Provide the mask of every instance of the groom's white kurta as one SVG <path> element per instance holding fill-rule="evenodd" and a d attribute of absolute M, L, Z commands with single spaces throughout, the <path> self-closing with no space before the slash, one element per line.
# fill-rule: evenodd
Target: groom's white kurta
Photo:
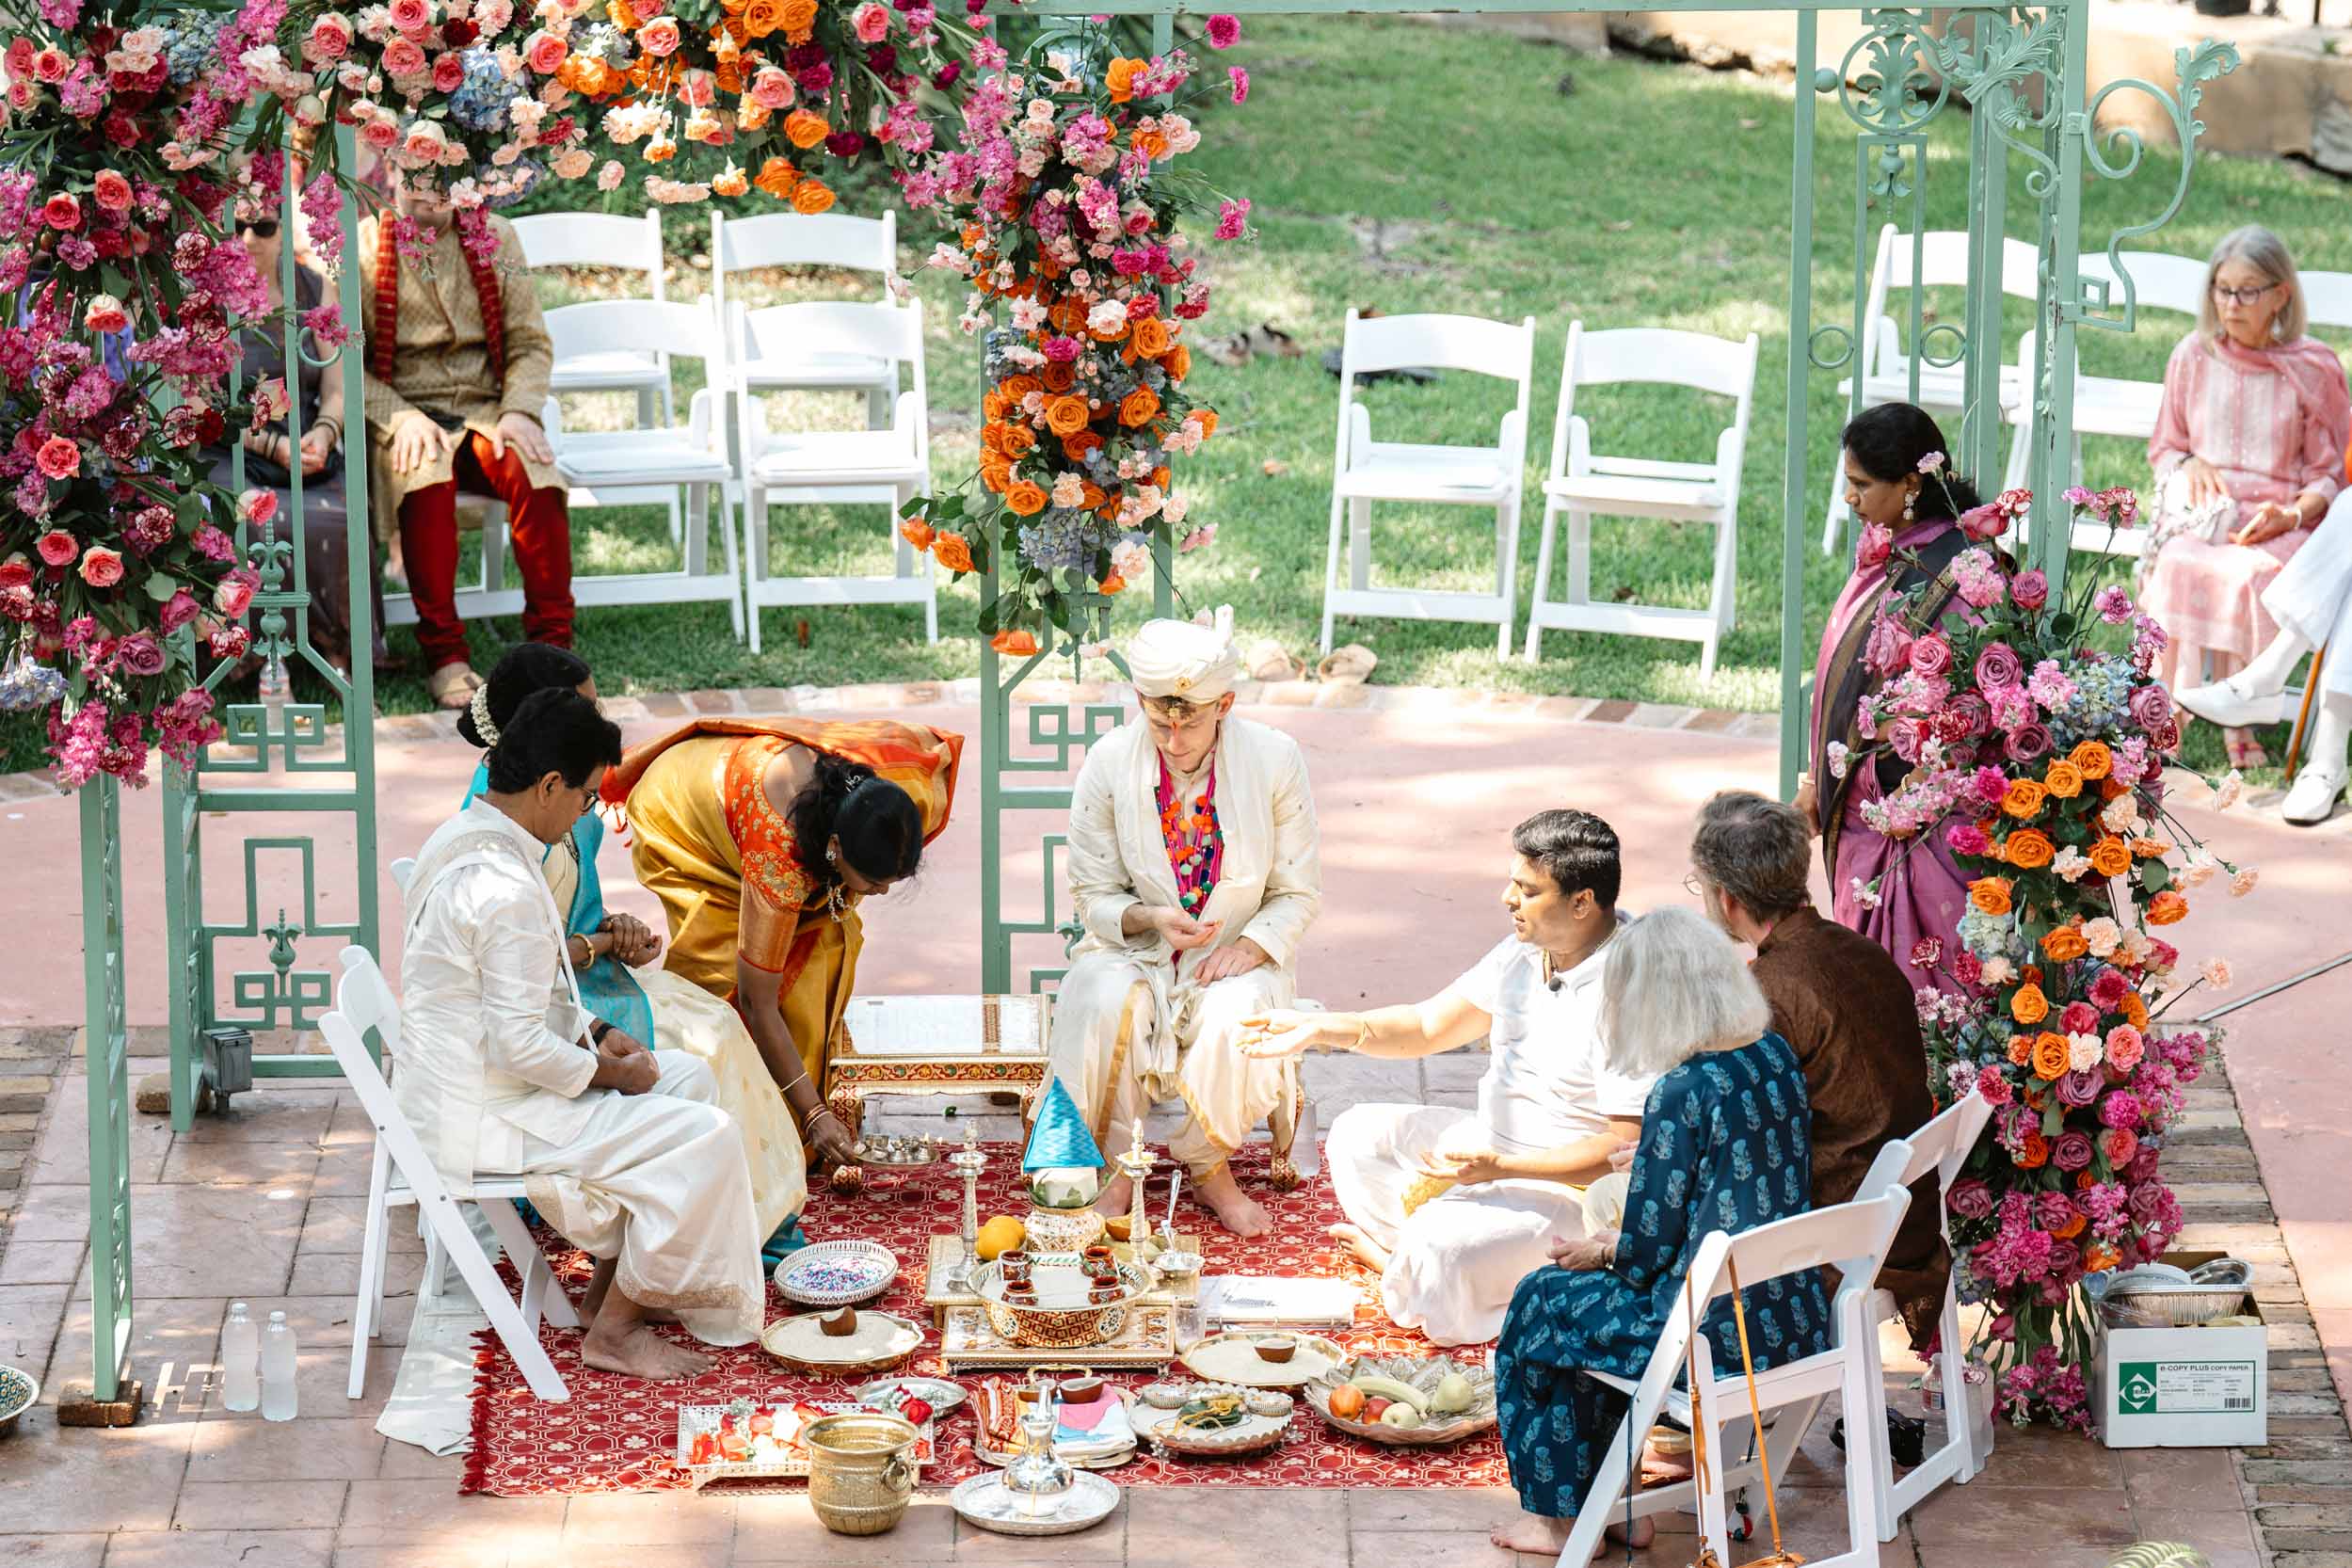
<path fill-rule="evenodd" d="M 497 808 L 478 798 L 435 832 L 420 854 L 407 895 L 409 916 L 402 966 L 403 1018 L 392 1080 L 396 1100 L 452 1191 L 464 1195 L 482 1173 L 521 1175 L 535 1207 L 557 1230 L 599 1258 L 617 1258 L 616 1284 L 639 1305 L 675 1311 L 699 1339 L 722 1346 L 747 1342 L 760 1329 L 764 1288 L 742 1132 L 715 1101 L 710 1069 L 686 1052 L 656 1051 L 660 1081 L 640 1096 L 589 1087 L 597 1059 L 581 1042 L 588 1023 L 564 948 L 563 926 L 538 865 L 544 847 Z"/>
<path fill-rule="evenodd" d="M 1584 1234 L 1581 1192 L 1560 1183 L 1517 1179 L 1452 1187 L 1422 1201 L 1424 1164 L 1437 1152 L 1534 1154 L 1604 1132 L 1612 1119 L 1640 1120 L 1651 1080 L 1626 1078 L 1608 1069 L 1598 1019 L 1605 945 L 1548 984 L 1542 952 L 1512 936 L 1448 988 L 1490 1016 L 1490 1065 L 1480 1084 L 1477 1113 L 1418 1105 L 1361 1105 L 1346 1111 L 1334 1122 L 1325 1149 L 1335 1193 L 1352 1223 L 1390 1254 L 1382 1282 L 1384 1311 L 1400 1327 L 1417 1328 L 1441 1347 L 1494 1339 L 1520 1279 L 1548 1261 L 1549 1244 Z"/>
<path fill-rule="evenodd" d="M 1215 753 L 1215 808 L 1224 845 L 1220 878 L 1199 919 L 1219 924 L 1216 949 L 1248 936 L 1272 962 L 1204 986 L 1191 977 L 1212 947 L 1176 955 L 1156 933 L 1124 936 L 1121 918 L 1134 905 L 1176 907 L 1178 894 L 1155 802 L 1160 758 L 1140 717 L 1092 747 L 1074 787 L 1068 840 L 1070 887 L 1084 934 L 1055 1000 L 1051 1062 L 1104 1149 L 1125 1150 L 1157 1099 L 1180 1096 L 1191 1114 L 1170 1149 L 1199 1176 L 1213 1170 L 1280 1101 L 1290 1080 L 1282 1062 L 1245 1059 L 1236 1048 L 1239 1021 L 1294 1000 L 1297 947 L 1320 904 L 1320 837 L 1304 760 L 1296 743 L 1277 729 L 1227 716 Z"/>

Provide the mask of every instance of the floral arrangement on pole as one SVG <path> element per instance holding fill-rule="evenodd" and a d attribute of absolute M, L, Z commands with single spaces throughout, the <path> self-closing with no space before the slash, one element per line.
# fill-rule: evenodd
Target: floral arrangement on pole
<path fill-rule="evenodd" d="M 1113 56 L 1099 24 L 1040 41 L 1019 66 L 984 43 L 981 78 L 964 104 L 959 142 L 903 178 L 909 206 L 936 209 L 955 233 L 932 257 L 971 283 L 964 330 L 983 331 L 1000 307 L 1005 320 L 986 335 L 979 487 L 924 500 L 903 525 L 906 538 L 958 574 L 998 568 L 998 595 L 983 608 L 979 630 L 1002 652 L 1026 656 L 1058 632 L 1073 644 L 1100 624 L 1112 598 L 1152 563 L 1154 549 L 1192 551 L 1213 540 L 1214 525 L 1187 528 L 1187 499 L 1174 488 L 1170 464 L 1215 434 L 1218 415 L 1187 392 L 1191 360 L 1182 325 L 1205 313 L 1210 290 L 1178 218 L 1217 200 L 1198 177 L 1172 166 L 1201 140 L 1181 108 L 1203 90 L 1187 55 L 1144 59 Z M 1247 233 L 1247 200 L 1222 200 L 1214 235 L 1231 241 Z M 1223 48 L 1239 35 L 1232 18 L 1215 18 L 1209 34 Z M 1232 73 L 1232 100 L 1245 97 L 1246 77 Z"/>
<path fill-rule="evenodd" d="M 223 229 L 232 187 L 204 168 L 222 152 L 237 102 L 201 47 L 184 76 L 188 53 L 165 12 L 121 3 L 85 22 L 80 0 L 41 0 L 0 48 L 8 112 L 0 126 L 0 477 L 8 504 L 0 517 L 0 616 L 14 624 L 0 680 L 0 711 L 45 712 L 57 778 L 76 788 L 103 775 L 140 783 L 151 746 L 184 764 L 221 732 L 196 666 L 200 638 L 216 656 L 241 656 L 249 638 L 240 624 L 259 579 L 236 558 L 232 497 L 203 480 L 211 466 L 203 452 L 237 422 L 283 416 L 284 385 L 267 380 L 242 405 L 227 396 L 236 324 L 263 310 L 266 296 L 245 251 Z M 258 41 L 242 19 L 213 24 L 209 43 L 240 50 Z M 248 518 L 268 506 L 267 495 L 248 503 Z"/>
<path fill-rule="evenodd" d="M 926 88 L 945 92 L 962 76 L 969 51 L 988 24 L 984 0 L 965 0 L 969 23 L 960 25 L 942 19 L 930 0 L 541 0 L 539 27 L 523 43 L 528 68 L 601 109 L 603 134 L 656 168 L 680 158 L 681 148 L 718 150 L 726 162 L 690 156 L 673 167 L 692 170 L 685 180 L 648 173 L 644 188 L 657 201 L 680 202 L 760 190 L 807 215 L 832 207 L 836 193 L 810 166 L 824 158 L 842 163 L 890 152 L 915 158 L 930 151 L 934 135 L 918 100 Z M 626 177 L 620 161 L 607 159 L 598 173 L 599 185 L 609 190 Z M 558 166 L 568 178 L 587 172 L 575 158 Z"/>
<path fill-rule="evenodd" d="M 1971 881 L 1955 952 L 1923 940 L 1911 962 L 1959 984 L 1918 993 L 1942 1098 L 1980 1093 L 1994 1107 L 1990 1133 L 1949 1194 L 1950 1235 L 1968 1281 L 1993 1311 L 1989 1336 L 2001 1408 L 2013 1420 L 2087 1427 L 2089 1324 L 2078 1286 L 2086 1275 L 2156 1260 L 2182 1229 L 2181 1208 L 2158 1169 L 2164 1135 L 2220 1032 L 2164 1022 L 2165 1011 L 2198 985 L 2227 985 L 2226 961 L 2184 975 L 2178 949 L 2158 934 L 2190 914 L 2189 892 L 2224 874 L 2232 895 L 2251 891 L 2257 874 L 2215 858 L 2167 808 L 2163 768 L 2181 740 L 2170 694 L 2150 673 L 2168 637 L 2122 586 L 2088 584 L 2072 606 L 2055 601 L 2043 572 L 2013 568 L 1992 543 L 2028 513 L 2030 493 L 2013 489 L 1959 520 L 1972 542 L 1944 571 L 1960 613 L 1921 632 L 1916 596 L 1885 605 L 1872 627 L 1864 657 L 1882 683 L 1861 711 L 1867 748 L 1830 760 L 1839 773 L 1888 749 L 1913 769 L 1899 788 L 1870 808 L 1874 828 L 1913 841 L 1939 833 Z M 2131 491 L 2067 491 L 2072 514 L 2128 526 L 2137 510 Z M 1891 542 L 1884 530 L 1866 530 L 1860 552 L 1884 560 Z M 2234 774 L 2220 786 L 2224 805 L 2238 789 Z M 1922 468 L 1942 474 L 1937 453 Z"/>

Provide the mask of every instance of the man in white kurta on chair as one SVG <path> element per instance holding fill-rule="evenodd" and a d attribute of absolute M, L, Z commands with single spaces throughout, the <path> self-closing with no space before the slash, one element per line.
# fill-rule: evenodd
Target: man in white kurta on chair
<path fill-rule="evenodd" d="M 392 1075 L 396 1101 L 453 1193 L 467 1195 L 479 1175 L 520 1176 L 540 1216 L 599 1260 L 584 1305 L 583 1360 L 601 1369 L 664 1382 L 697 1375 L 712 1359 L 655 1334 L 648 1320 L 672 1316 L 707 1345 L 742 1345 L 759 1332 L 765 1295 L 743 1133 L 719 1106 L 710 1069 L 688 1052 L 653 1051 L 584 1008 L 540 860 L 595 802 L 604 771 L 621 760 L 620 733 L 585 696 L 560 687 L 529 695 L 488 754 L 488 789 L 435 831 L 420 853 L 406 893 L 409 914 L 402 967 L 402 1033 Z"/>
<path fill-rule="evenodd" d="M 1530 816 L 1512 832 L 1514 860 L 1501 898 L 1513 930 L 1462 977 L 1429 1000 L 1352 1014 L 1273 1013 L 1245 1021 L 1245 1054 L 1264 1060 L 1333 1048 L 1392 1060 L 1431 1056 L 1487 1038 L 1491 1054 L 1474 1112 L 1416 1105 L 1356 1105 L 1336 1117 L 1325 1146 L 1332 1182 L 1348 1221 L 1331 1232 L 1380 1274 L 1388 1317 L 1444 1347 L 1494 1339 L 1520 1279 L 1547 1263 L 1552 1244 L 1585 1234 L 1583 1189 L 1608 1174 L 1611 1156 L 1637 1139 L 1650 1082 L 1609 1070 L 1599 1021 L 1603 956 L 1619 928 L 1620 852 L 1616 835 L 1598 816 L 1562 808 Z"/>
<path fill-rule="evenodd" d="M 1188 1118 L 1169 1146 L 1226 1229 L 1243 1238 L 1263 1234 L 1272 1222 L 1234 1179 L 1226 1160 L 1262 1118 L 1296 1128 L 1299 1088 L 1291 1064 L 1243 1057 L 1237 1045 L 1240 1020 L 1293 1002 L 1298 944 L 1320 906 L 1320 837 L 1304 763 L 1295 741 L 1272 728 L 1230 716 L 1240 665 L 1227 608 L 1209 624 L 1157 619 L 1140 629 L 1125 653 L 1141 713 L 1091 749 L 1075 783 L 1068 838 L 1070 890 L 1084 933 L 1054 1001 L 1051 1064 L 1103 1148 L 1126 1150 L 1159 1099 L 1181 1097 Z M 1098 1208 L 1124 1213 L 1129 1186 L 1122 1176 L 1104 1190 Z"/>

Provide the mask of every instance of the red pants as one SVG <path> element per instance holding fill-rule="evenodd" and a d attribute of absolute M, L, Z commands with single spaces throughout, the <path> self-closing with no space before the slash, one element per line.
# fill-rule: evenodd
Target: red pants
<path fill-rule="evenodd" d="M 503 459 L 495 456 L 488 438 L 472 431 L 455 455 L 455 479 L 409 493 L 401 504 L 399 520 L 403 555 L 418 622 L 418 639 L 429 670 L 470 660 L 468 641 L 455 604 L 458 542 L 456 507 L 458 489 L 501 500 L 507 508 L 512 552 L 524 592 L 523 630 L 527 640 L 570 648 L 574 617 L 567 493 L 559 488 L 532 488 L 525 464 L 510 443 Z"/>

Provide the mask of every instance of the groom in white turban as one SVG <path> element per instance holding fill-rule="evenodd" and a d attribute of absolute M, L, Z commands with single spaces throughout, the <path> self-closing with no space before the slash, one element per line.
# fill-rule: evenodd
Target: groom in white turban
<path fill-rule="evenodd" d="M 1071 892 L 1084 933 L 1053 1009 L 1052 1063 L 1105 1151 L 1124 1152 L 1159 1099 L 1180 1096 L 1189 1117 L 1170 1146 L 1227 1230 L 1243 1237 L 1262 1234 L 1272 1223 L 1263 1208 L 1241 1192 L 1225 1160 L 1294 1089 L 1286 1064 L 1245 1058 L 1237 1047 L 1240 1021 L 1293 1000 L 1297 944 L 1320 907 L 1320 835 L 1300 748 L 1283 732 L 1230 715 L 1240 666 L 1227 608 L 1211 624 L 1155 619 L 1141 629 L 1126 651 L 1141 715 L 1091 748 L 1075 785 L 1068 836 Z M 1129 1196 L 1123 1177 L 1104 1192 L 1101 1208 L 1124 1213 Z"/>

